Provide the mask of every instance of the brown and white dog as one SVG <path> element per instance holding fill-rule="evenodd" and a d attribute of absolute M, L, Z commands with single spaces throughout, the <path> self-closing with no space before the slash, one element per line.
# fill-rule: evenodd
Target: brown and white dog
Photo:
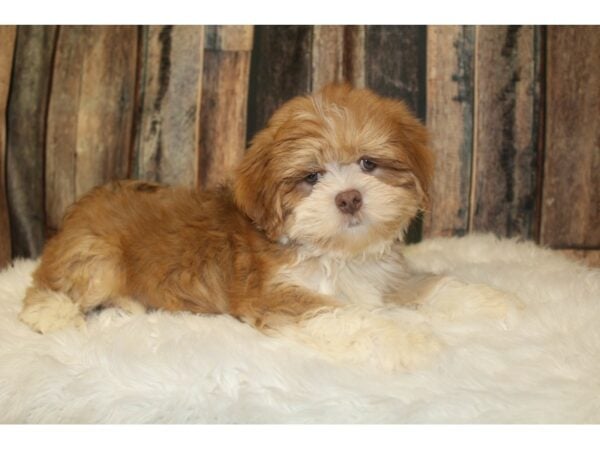
<path fill-rule="evenodd" d="M 283 105 L 254 140 L 230 183 L 214 190 L 201 192 L 138 181 L 117 181 L 91 191 L 67 210 L 61 230 L 48 242 L 25 299 L 20 318 L 32 328 L 43 333 L 74 324 L 82 326 L 86 313 L 99 306 L 120 306 L 128 310 L 146 308 L 214 314 L 229 314 L 265 331 L 290 329 L 318 316 L 349 311 L 349 317 L 358 314 L 352 306 L 378 307 L 414 301 L 419 293 L 401 258 L 403 235 L 412 218 L 425 207 L 433 170 L 433 157 L 427 143 L 426 129 L 401 102 L 383 98 L 366 89 L 354 89 L 347 85 L 332 85 L 313 96 L 297 97 Z M 323 338 L 321 343 L 343 339 L 338 328 Z M 361 309 L 361 327 L 369 326 L 369 319 Z M 374 331 L 387 328 L 380 320 L 371 324 Z M 316 321 L 312 326 L 332 327 L 330 323 Z M 427 336 L 417 333 L 416 341 L 426 342 Z"/>

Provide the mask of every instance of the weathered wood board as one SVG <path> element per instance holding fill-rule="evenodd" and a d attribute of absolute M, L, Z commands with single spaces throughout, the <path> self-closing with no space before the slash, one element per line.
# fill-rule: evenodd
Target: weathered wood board
<path fill-rule="evenodd" d="M 253 26 L 208 26 L 206 32 L 204 58 L 204 71 L 202 83 L 202 92 L 200 128 L 199 163 L 198 171 L 200 187 L 213 186 L 225 180 L 243 157 L 246 146 L 246 121 L 248 93 L 248 83 L 253 35 Z"/>
<path fill-rule="evenodd" d="M 312 52 L 312 90 L 316 92 L 327 84 L 336 82 L 338 83 L 344 81 L 344 26 L 317 25 L 313 27 Z"/>
<path fill-rule="evenodd" d="M 10 226 L 5 186 L 5 175 L 6 127 L 6 109 L 10 88 L 16 33 L 16 26 L 0 26 L 0 269 L 11 261 L 11 249 Z"/>
<path fill-rule="evenodd" d="M 44 172 L 47 109 L 57 26 L 18 26 L 10 98 L 8 109 L 7 164 L 7 194 L 9 199 L 13 252 L 13 257 L 36 257 L 40 254 L 45 238 L 46 223 L 44 197 L 45 199 Z"/>
<path fill-rule="evenodd" d="M 138 121 L 135 140 L 133 166 L 133 177 L 179 185 L 195 186 L 198 181 L 198 160 L 200 136 L 200 110 L 202 86 L 204 39 L 204 28 L 200 26 L 143 26 L 142 31 L 141 54 L 138 87 Z"/>
<path fill-rule="evenodd" d="M 539 147 L 538 136 L 540 96 L 540 75 L 539 34 L 533 26 L 477 26 L 475 67 L 476 81 L 474 88 L 475 117 L 473 158 L 474 164 L 470 213 L 470 231 L 493 232 L 500 236 L 519 236 L 532 239 L 537 191 L 537 181 L 541 174 L 537 161 Z"/>
<path fill-rule="evenodd" d="M 268 119 L 281 104 L 295 96 L 307 94 L 311 89 L 311 74 L 312 26 L 255 26 L 250 76 L 250 92 L 248 102 L 248 113 L 247 136 L 250 140 L 254 134 L 265 126 Z"/>
<path fill-rule="evenodd" d="M 128 177 L 130 156 L 135 84 L 135 68 L 137 52 L 137 29 L 132 26 L 67 26 L 59 29 L 48 113 L 46 151 L 46 200 L 47 222 L 51 232 L 58 227 L 66 207 L 93 187 L 114 179 Z"/>
<path fill-rule="evenodd" d="M 432 148 L 436 157 L 435 172 L 431 195 L 431 205 L 425 216 L 424 229 L 425 236 L 448 236 L 463 235 L 468 232 L 469 222 L 470 187 L 473 141 L 473 100 L 475 32 L 474 26 L 429 26 L 427 33 L 427 109 L 426 115 Z"/>
<path fill-rule="evenodd" d="M 541 242 L 556 248 L 600 249 L 600 26 L 552 26 L 548 28 L 547 59 L 547 98 L 546 107 L 547 115 L 545 143 L 545 160 L 541 220 Z"/>

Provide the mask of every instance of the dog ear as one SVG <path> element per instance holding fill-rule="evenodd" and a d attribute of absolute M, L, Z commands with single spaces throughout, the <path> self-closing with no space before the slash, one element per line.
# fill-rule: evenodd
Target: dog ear
<path fill-rule="evenodd" d="M 427 131 L 425 127 L 409 110 L 402 102 L 393 100 L 385 99 L 387 110 L 395 125 L 401 150 L 404 154 L 419 185 L 422 193 L 423 210 L 429 205 L 430 199 L 429 194 L 433 178 L 435 162 L 434 155 L 429 146 L 429 139 Z"/>
<path fill-rule="evenodd" d="M 234 182 L 234 199 L 237 207 L 251 219 L 259 229 L 263 230 L 269 239 L 278 240 L 282 230 L 284 217 L 280 187 L 277 176 L 272 167 L 272 155 L 274 142 L 272 129 L 267 128 L 256 135 L 238 169 Z"/>

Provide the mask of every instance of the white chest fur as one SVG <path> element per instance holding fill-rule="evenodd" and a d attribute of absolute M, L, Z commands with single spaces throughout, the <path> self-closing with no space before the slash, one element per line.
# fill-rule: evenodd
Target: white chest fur
<path fill-rule="evenodd" d="M 406 277 L 401 255 L 397 252 L 389 251 L 383 254 L 348 258 L 332 256 L 309 257 L 299 258 L 296 263 L 284 267 L 280 270 L 278 279 L 322 294 L 332 296 L 340 300 L 351 304 L 382 305 L 384 301 L 384 294 L 393 290 L 400 286 Z"/>

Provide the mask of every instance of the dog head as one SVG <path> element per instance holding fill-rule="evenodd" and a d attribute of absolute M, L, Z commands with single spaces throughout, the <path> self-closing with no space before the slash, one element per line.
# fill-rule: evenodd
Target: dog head
<path fill-rule="evenodd" d="M 278 109 L 269 121 L 266 128 L 257 134 L 238 170 L 234 184 L 234 194 L 237 205 L 271 239 L 306 246 L 317 252 L 328 253 L 356 254 L 378 249 L 402 236 L 411 220 L 428 202 L 427 194 L 433 171 L 433 157 L 427 146 L 427 135 L 424 127 L 401 102 L 383 98 L 366 89 L 354 89 L 347 85 L 331 85 L 313 96 L 294 98 Z"/>

